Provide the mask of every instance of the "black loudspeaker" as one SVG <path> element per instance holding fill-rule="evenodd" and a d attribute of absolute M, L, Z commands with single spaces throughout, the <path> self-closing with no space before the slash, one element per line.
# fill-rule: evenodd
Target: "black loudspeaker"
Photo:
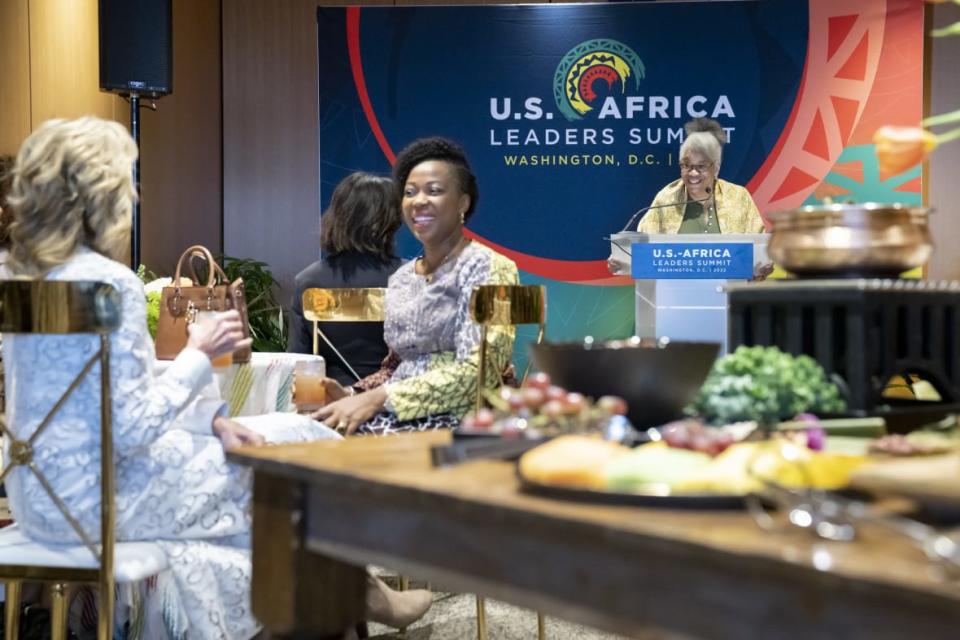
<path fill-rule="evenodd" d="M 172 93 L 172 0 L 99 0 L 99 38 L 100 84 L 101 90 L 124 94 L 137 93 L 150 98 Z"/>

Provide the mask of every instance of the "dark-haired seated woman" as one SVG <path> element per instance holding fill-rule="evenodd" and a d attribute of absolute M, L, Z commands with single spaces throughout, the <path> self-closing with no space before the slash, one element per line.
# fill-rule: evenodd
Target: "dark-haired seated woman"
<path fill-rule="evenodd" d="M 328 395 L 335 400 L 313 415 L 330 426 L 347 433 L 381 434 L 455 426 L 472 406 L 476 391 L 479 357 L 480 327 L 470 319 L 469 302 L 473 287 L 484 284 L 517 284 L 518 273 L 514 262 L 463 235 L 464 225 L 474 213 L 479 199 L 477 180 L 461 147 L 441 137 L 416 140 L 399 154 L 394 171 L 396 185 L 401 191 L 402 219 L 422 245 L 422 255 L 401 267 L 391 276 L 387 290 L 384 336 L 390 352 L 381 371 L 348 388 L 328 380 Z M 488 333 L 489 375 L 483 384 L 496 388 L 512 354 L 514 331 L 512 327 L 491 327 Z"/>
<path fill-rule="evenodd" d="M 391 179 L 364 173 L 354 173 L 339 183 L 321 220 L 321 249 L 324 256 L 296 276 L 288 346 L 288 352 L 313 353 L 312 323 L 304 318 L 302 300 L 303 292 L 310 288 L 381 288 L 386 286 L 389 277 L 403 262 L 394 254 L 394 236 L 401 223 L 398 194 Z M 362 378 L 377 371 L 388 350 L 383 338 L 383 324 L 374 322 L 319 322 L 320 329 L 335 347 L 337 353 L 322 339 L 318 340 L 319 353 L 326 361 L 327 375 L 341 384 L 351 384 L 357 381 L 354 371 Z"/>

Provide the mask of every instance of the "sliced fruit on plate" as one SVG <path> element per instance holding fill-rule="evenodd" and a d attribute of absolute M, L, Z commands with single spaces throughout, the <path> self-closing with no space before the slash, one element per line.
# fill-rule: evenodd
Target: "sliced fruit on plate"
<path fill-rule="evenodd" d="M 648 444 L 635 449 L 630 453 L 611 462 L 606 470 L 606 479 L 607 489 L 613 491 L 643 491 L 645 487 L 654 484 L 672 485 L 711 463 L 712 457 L 706 453 L 678 448 L 672 448 L 661 442 Z"/>
<path fill-rule="evenodd" d="M 610 463 L 625 455 L 629 454 L 631 450 L 627 447 L 591 436 L 568 435 L 556 438 L 524 454 L 520 459 L 519 468 L 521 476 L 532 482 L 542 484 L 592 489 L 605 489 L 606 481 L 604 471 Z"/>

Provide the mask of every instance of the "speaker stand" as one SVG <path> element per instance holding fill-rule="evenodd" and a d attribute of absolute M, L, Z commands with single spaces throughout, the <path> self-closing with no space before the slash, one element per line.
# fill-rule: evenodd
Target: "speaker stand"
<path fill-rule="evenodd" d="M 140 158 L 139 151 L 140 147 L 139 114 L 140 102 L 138 93 L 132 92 L 129 96 L 131 115 L 130 119 L 131 127 L 131 134 L 138 150 L 138 154 L 133 167 L 133 176 L 134 186 L 138 195 L 133 204 L 132 215 L 131 240 L 131 266 L 134 271 L 138 270 L 140 263 Z"/>
<path fill-rule="evenodd" d="M 138 197 L 133 204 L 131 234 L 131 267 L 135 272 L 141 264 L 140 240 L 140 158 L 142 154 L 138 153 L 133 169 L 133 180 Z M 139 123 L 140 97 L 138 93 L 132 91 L 128 96 L 131 110 L 130 117 L 130 125 L 131 135 L 139 151 L 140 147 L 140 128 Z M 143 105 L 151 110 L 157 111 L 156 103 L 151 100 L 148 105 Z"/>

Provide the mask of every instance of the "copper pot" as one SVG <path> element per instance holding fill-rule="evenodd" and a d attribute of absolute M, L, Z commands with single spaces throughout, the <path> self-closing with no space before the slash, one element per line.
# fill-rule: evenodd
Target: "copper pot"
<path fill-rule="evenodd" d="M 905 271 L 923 265 L 930 257 L 933 247 L 928 224 L 929 209 L 896 204 L 863 203 L 807 206 L 794 210 L 779 212 L 769 215 L 773 225 L 767 249 L 769 257 L 784 269 L 800 276 L 817 277 L 895 277 Z"/>

